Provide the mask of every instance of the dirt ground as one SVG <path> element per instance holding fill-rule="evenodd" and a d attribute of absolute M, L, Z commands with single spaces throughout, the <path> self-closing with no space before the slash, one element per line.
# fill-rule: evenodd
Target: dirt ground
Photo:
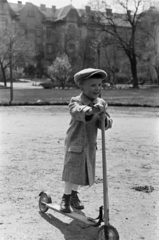
<path fill-rule="evenodd" d="M 63 155 L 64 151 L 63 147 L 65 134 L 69 123 L 70 117 L 66 106 L 61 107 L 53 106 L 29 107 L 0 107 L 0 173 L 0 240 L 91 240 L 95 240 L 97 234 L 98 228 L 88 227 L 76 221 L 50 210 L 45 214 L 40 213 L 38 207 L 39 193 L 43 190 L 47 190 L 51 193 L 52 201 L 59 204 L 63 191 L 63 183 L 61 180 L 61 175 L 63 163 Z M 118 230 L 121 240 L 155 240 L 159 239 L 159 113 L 158 109 L 153 108 L 120 108 L 110 107 L 109 112 L 114 120 L 112 129 L 107 131 L 106 136 L 106 151 L 108 171 L 108 177 L 110 209 L 110 223 Z M 92 217 L 97 217 L 99 208 L 103 203 L 101 134 L 99 130 L 98 137 L 98 145 L 96 171 L 96 183 L 91 187 L 80 187 L 80 197 L 83 201 L 85 206 L 85 214 Z M 149 193 L 142 191 L 137 191 L 132 187 L 151 186 L 155 189 Z"/>

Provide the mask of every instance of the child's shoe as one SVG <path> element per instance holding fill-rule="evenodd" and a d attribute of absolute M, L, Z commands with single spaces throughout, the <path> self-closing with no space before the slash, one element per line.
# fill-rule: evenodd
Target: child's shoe
<path fill-rule="evenodd" d="M 78 197 L 77 193 L 78 195 L 78 193 L 79 192 L 75 191 L 72 190 L 71 198 L 70 199 L 70 203 L 72 207 L 80 210 L 84 209 L 84 205 L 83 205 Z"/>
<path fill-rule="evenodd" d="M 60 204 L 60 211 L 67 213 L 71 213 L 70 203 L 70 199 L 71 195 L 70 194 L 68 195 L 64 194 L 62 198 L 62 200 Z"/>

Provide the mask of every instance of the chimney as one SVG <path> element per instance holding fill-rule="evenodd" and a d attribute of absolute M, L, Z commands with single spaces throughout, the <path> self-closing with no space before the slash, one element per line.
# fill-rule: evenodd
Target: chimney
<path fill-rule="evenodd" d="M 21 8 L 22 4 L 22 2 L 20 1 L 18 1 L 18 7 Z"/>
<path fill-rule="evenodd" d="M 91 10 L 91 7 L 89 6 L 85 6 L 86 13 L 89 14 L 90 14 Z"/>
<path fill-rule="evenodd" d="M 46 7 L 45 4 L 41 4 L 40 6 L 40 10 L 45 11 L 46 11 Z"/>
<path fill-rule="evenodd" d="M 53 5 L 52 8 L 52 12 L 55 13 L 56 11 L 56 6 Z"/>
<path fill-rule="evenodd" d="M 106 8 L 106 13 L 107 17 L 112 17 L 112 9 L 108 8 Z"/>

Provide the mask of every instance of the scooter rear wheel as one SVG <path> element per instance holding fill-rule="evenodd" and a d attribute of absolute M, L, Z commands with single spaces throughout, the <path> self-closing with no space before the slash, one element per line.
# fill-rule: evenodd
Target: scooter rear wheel
<path fill-rule="evenodd" d="M 109 226 L 104 225 L 100 227 L 98 231 L 98 235 L 96 240 L 119 240 L 119 235 L 117 231 L 113 226 L 109 225 Z"/>
<path fill-rule="evenodd" d="M 39 201 L 39 208 L 41 212 L 45 213 L 48 209 L 48 207 L 44 204 L 47 203 L 52 203 L 51 197 L 48 193 L 44 192 L 42 192 L 38 195 L 40 196 Z"/>

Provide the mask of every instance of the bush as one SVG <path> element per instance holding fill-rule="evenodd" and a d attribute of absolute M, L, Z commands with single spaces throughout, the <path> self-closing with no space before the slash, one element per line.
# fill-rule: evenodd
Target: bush
<path fill-rule="evenodd" d="M 139 73 L 138 76 L 138 82 L 141 83 L 149 82 L 149 78 L 150 78 L 148 75 Z"/>
<path fill-rule="evenodd" d="M 130 81 L 130 77 L 127 75 L 123 73 L 117 73 L 116 76 L 116 83 L 122 84 L 127 83 Z"/>
<path fill-rule="evenodd" d="M 53 84 L 51 80 L 48 80 L 44 82 L 39 84 L 41 86 L 45 89 L 52 89 L 53 88 Z"/>
<path fill-rule="evenodd" d="M 56 58 L 52 65 L 48 67 L 48 69 L 47 73 L 51 79 L 55 79 L 60 85 L 62 88 L 63 89 L 65 88 L 67 81 L 68 83 L 69 76 L 72 70 L 69 60 L 67 55 L 64 54 Z"/>

